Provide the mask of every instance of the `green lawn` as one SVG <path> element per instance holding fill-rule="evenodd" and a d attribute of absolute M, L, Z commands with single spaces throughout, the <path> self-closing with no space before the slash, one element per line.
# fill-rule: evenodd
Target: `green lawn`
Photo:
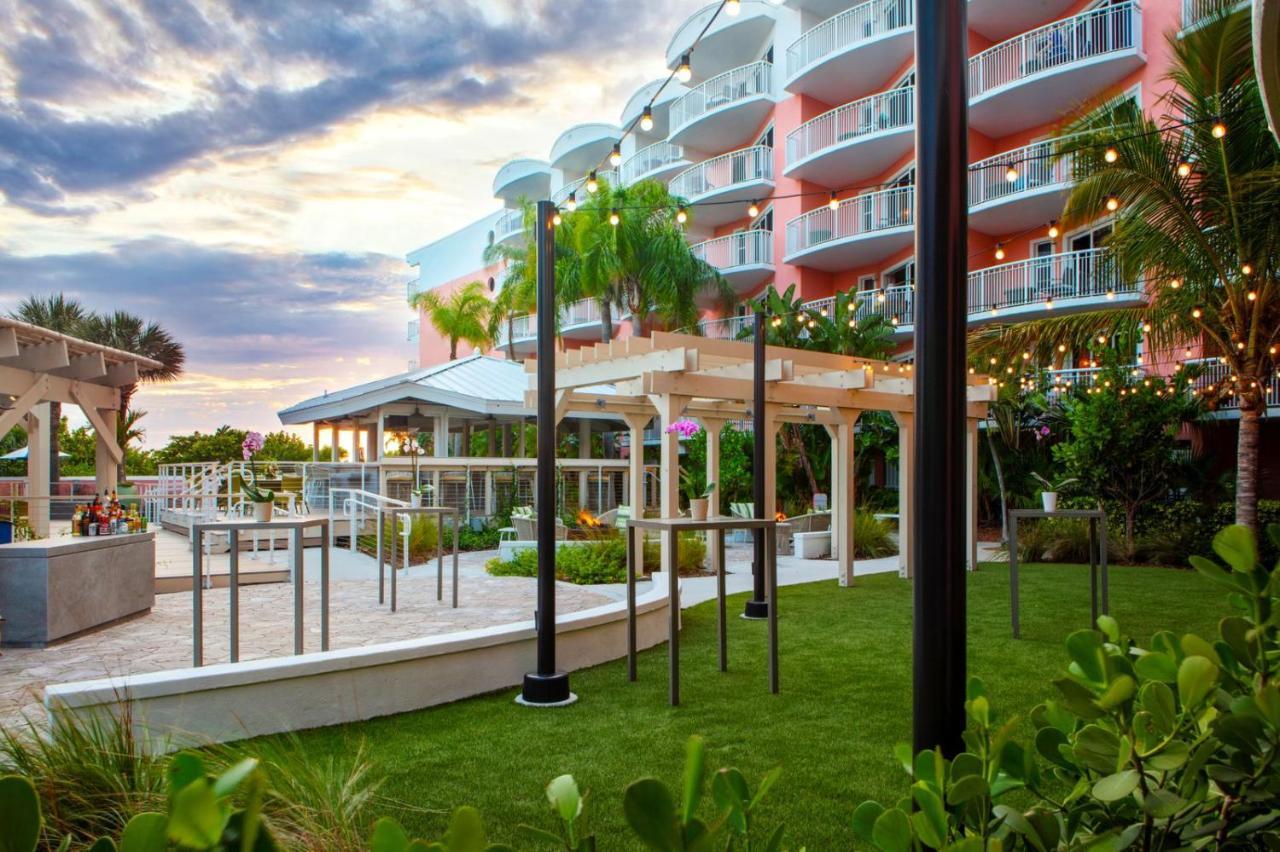
<path fill-rule="evenodd" d="M 782 765 L 783 778 L 770 796 L 762 825 L 786 822 L 789 848 L 850 849 L 849 818 L 855 806 L 866 798 L 895 799 L 907 785 L 889 755 L 893 743 L 910 739 L 911 585 L 890 575 L 860 579 L 854 589 L 839 589 L 834 582 L 782 588 L 780 615 L 781 695 L 767 694 L 764 624 L 730 618 L 730 673 L 716 671 L 714 608 L 707 603 L 686 612 L 682 646 L 682 707 L 667 706 L 665 645 L 640 656 L 639 683 L 627 683 L 624 660 L 573 674 L 571 682 L 581 701 L 566 710 L 530 710 L 513 704 L 514 690 L 419 712 L 302 734 L 303 744 L 313 756 L 350 754 L 362 739 L 388 780 L 384 794 L 425 811 L 408 814 L 402 820 L 420 834 L 440 834 L 448 811 L 463 803 L 480 807 L 494 839 L 514 841 L 521 821 L 552 827 L 542 788 L 551 777 L 570 772 L 594 795 L 593 825 L 605 848 L 621 848 L 621 793 L 629 780 L 653 774 L 677 786 L 686 737 L 699 732 L 709 741 L 709 768 L 737 765 L 753 783 L 771 767 Z M 1048 681 L 1063 667 L 1062 638 L 1089 620 L 1087 566 L 1031 565 L 1022 570 L 1023 640 L 1010 639 L 1007 566 L 989 565 L 970 577 L 970 672 L 986 680 L 1000 714 L 1024 714 L 1053 690 Z M 1112 611 L 1125 631 L 1144 640 L 1161 628 L 1211 634 L 1226 605 L 1223 595 L 1194 573 L 1151 568 L 1114 568 L 1111 573 Z M 731 600 L 730 613 L 741 612 L 742 596 Z"/>

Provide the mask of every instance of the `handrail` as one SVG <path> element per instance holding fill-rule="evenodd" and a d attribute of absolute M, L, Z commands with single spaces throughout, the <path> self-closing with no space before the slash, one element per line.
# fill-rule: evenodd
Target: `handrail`
<path fill-rule="evenodd" d="M 1137 286 L 1122 280 L 1113 257 L 1106 248 L 1061 253 L 1003 264 L 971 272 L 968 277 L 968 302 L 970 315 L 989 313 L 993 307 L 1000 309 L 1054 301 L 1093 297 L 1111 297 L 1139 292 Z"/>
<path fill-rule="evenodd" d="M 723 73 L 706 81 L 672 103 L 670 110 L 670 123 L 673 136 L 686 126 L 712 112 L 755 97 L 764 96 L 772 97 L 772 63 L 762 60 Z"/>
<path fill-rule="evenodd" d="M 895 30 L 914 26 L 914 2 L 910 0 L 870 0 L 829 18 L 801 35 L 787 50 L 787 79 L 793 79 L 805 68 L 835 52 L 853 47 L 860 42 L 873 40 Z"/>
<path fill-rule="evenodd" d="M 1200 368 L 1200 375 L 1192 381 L 1192 387 L 1198 392 L 1212 386 L 1216 386 L 1229 382 L 1232 374 L 1230 366 L 1223 364 L 1216 358 L 1203 358 L 1184 361 L 1185 367 Z M 1266 408 L 1280 407 L 1280 376 L 1271 375 L 1264 388 L 1263 398 Z M 1221 410 L 1237 410 L 1240 406 L 1240 398 L 1238 392 L 1223 397 L 1217 406 Z"/>
<path fill-rule="evenodd" d="M 969 98 L 973 100 L 1003 86 L 1014 83 L 1050 69 L 1119 51 L 1141 47 L 1141 11 L 1137 3 L 1130 0 L 1123 3 L 1096 8 L 1046 25 L 996 45 L 971 58 L 969 62 Z"/>
<path fill-rule="evenodd" d="M 496 240 L 502 240 L 506 238 L 523 232 L 525 228 L 524 213 L 523 209 L 512 209 L 504 212 L 499 218 L 495 225 L 494 231 Z"/>
<path fill-rule="evenodd" d="M 771 265 L 773 261 L 773 231 L 764 229 L 755 229 L 735 233 L 705 241 L 692 246 L 690 250 L 695 257 L 722 271 L 740 267 L 758 265 Z"/>
<path fill-rule="evenodd" d="M 836 210 L 823 206 L 800 216 L 787 223 L 786 242 L 787 255 L 791 255 L 829 242 L 861 236 L 892 229 L 912 226 L 914 222 L 914 185 L 871 192 L 842 201 Z"/>
<path fill-rule="evenodd" d="M 684 151 L 682 146 L 662 141 L 639 150 L 623 163 L 619 173 L 622 185 L 630 185 L 663 168 L 684 160 Z"/>
<path fill-rule="evenodd" d="M 719 190 L 746 183 L 773 180 L 773 147 L 760 145 L 729 152 L 699 163 L 680 173 L 668 183 L 671 194 L 681 198 L 692 200 Z"/>
<path fill-rule="evenodd" d="M 914 126 L 914 86 L 906 86 L 877 94 L 846 104 L 821 115 L 801 125 L 787 136 L 787 164 L 791 166 L 819 152 L 872 134 Z"/>
<path fill-rule="evenodd" d="M 1063 139 L 1042 141 L 1007 151 L 974 163 L 970 166 L 969 187 L 969 206 L 973 207 L 1026 192 L 1052 186 L 1071 184 L 1074 179 L 1074 154 L 1068 150 L 1061 153 Z M 1011 165 L 1016 173 L 1016 179 L 1009 181 Z"/>

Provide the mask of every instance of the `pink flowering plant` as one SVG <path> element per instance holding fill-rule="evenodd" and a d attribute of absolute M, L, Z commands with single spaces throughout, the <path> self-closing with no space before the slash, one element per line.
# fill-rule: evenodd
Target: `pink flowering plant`
<path fill-rule="evenodd" d="M 272 491 L 259 488 L 257 482 L 257 475 L 256 464 L 254 459 L 255 455 L 263 449 L 265 439 L 261 432 L 249 431 L 242 443 L 242 453 L 244 460 L 249 462 L 250 468 L 250 482 L 243 485 L 242 492 L 253 503 L 269 503 L 274 501 L 274 495 Z"/>
<path fill-rule="evenodd" d="M 701 427 L 696 422 L 686 419 L 680 419 L 668 425 L 664 431 L 668 434 L 677 434 L 684 439 L 691 439 L 701 431 Z"/>

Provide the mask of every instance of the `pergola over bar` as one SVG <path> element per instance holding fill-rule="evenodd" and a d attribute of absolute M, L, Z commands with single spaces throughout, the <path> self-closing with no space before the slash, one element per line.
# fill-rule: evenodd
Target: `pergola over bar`
<path fill-rule="evenodd" d="M 726 422 L 748 420 L 753 392 L 753 343 L 658 332 L 651 337 L 617 340 L 556 355 L 556 414 L 592 408 L 617 415 L 629 427 L 632 446 L 640 446 L 645 425 L 656 416 L 661 427 L 660 506 L 662 517 L 678 516 L 679 438 L 665 428 L 682 417 L 698 420 L 707 431 L 707 481 L 719 484 L 719 436 Z M 914 387 L 911 365 L 773 346 L 765 347 L 765 423 L 752 425 L 765 431 L 765 518 L 776 515 L 776 433 L 781 424 L 791 422 L 821 424 L 832 438 L 832 545 L 842 586 L 853 579 L 854 437 L 857 420 L 864 411 L 889 411 L 898 424 L 900 440 L 900 475 L 899 510 L 900 572 L 905 578 L 915 575 L 910 536 L 916 500 L 930 497 L 912 494 Z M 969 566 L 976 564 L 977 431 L 996 390 L 987 376 L 972 374 L 968 391 L 967 422 L 969 494 Z M 642 455 L 632 453 L 629 504 L 641 506 Z M 536 363 L 525 362 L 531 380 L 525 399 L 531 407 L 536 400 Z M 663 547 L 663 570 L 670 570 L 669 555 Z M 612 384 L 612 394 L 591 390 Z M 715 493 L 711 505 L 718 506 L 719 493 Z"/>
<path fill-rule="evenodd" d="M 145 357 L 90 342 L 5 317 L 0 317 L 0 436 L 24 421 L 28 436 L 26 497 L 28 504 L 28 520 L 37 539 L 47 537 L 49 522 L 49 452 L 52 424 L 49 402 L 80 406 L 96 433 L 95 473 L 98 490 L 106 492 L 116 486 L 118 468 L 124 458 L 115 433 L 120 401 L 119 388 L 139 382 L 139 368 L 158 369 L 163 365 Z"/>

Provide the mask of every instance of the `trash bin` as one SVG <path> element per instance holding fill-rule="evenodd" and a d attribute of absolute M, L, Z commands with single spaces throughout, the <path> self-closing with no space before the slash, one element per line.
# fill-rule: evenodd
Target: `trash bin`
<path fill-rule="evenodd" d="M 5 520 L 0 520 L 0 544 L 7 544 L 12 542 L 13 538 L 13 526 L 12 522 Z"/>

